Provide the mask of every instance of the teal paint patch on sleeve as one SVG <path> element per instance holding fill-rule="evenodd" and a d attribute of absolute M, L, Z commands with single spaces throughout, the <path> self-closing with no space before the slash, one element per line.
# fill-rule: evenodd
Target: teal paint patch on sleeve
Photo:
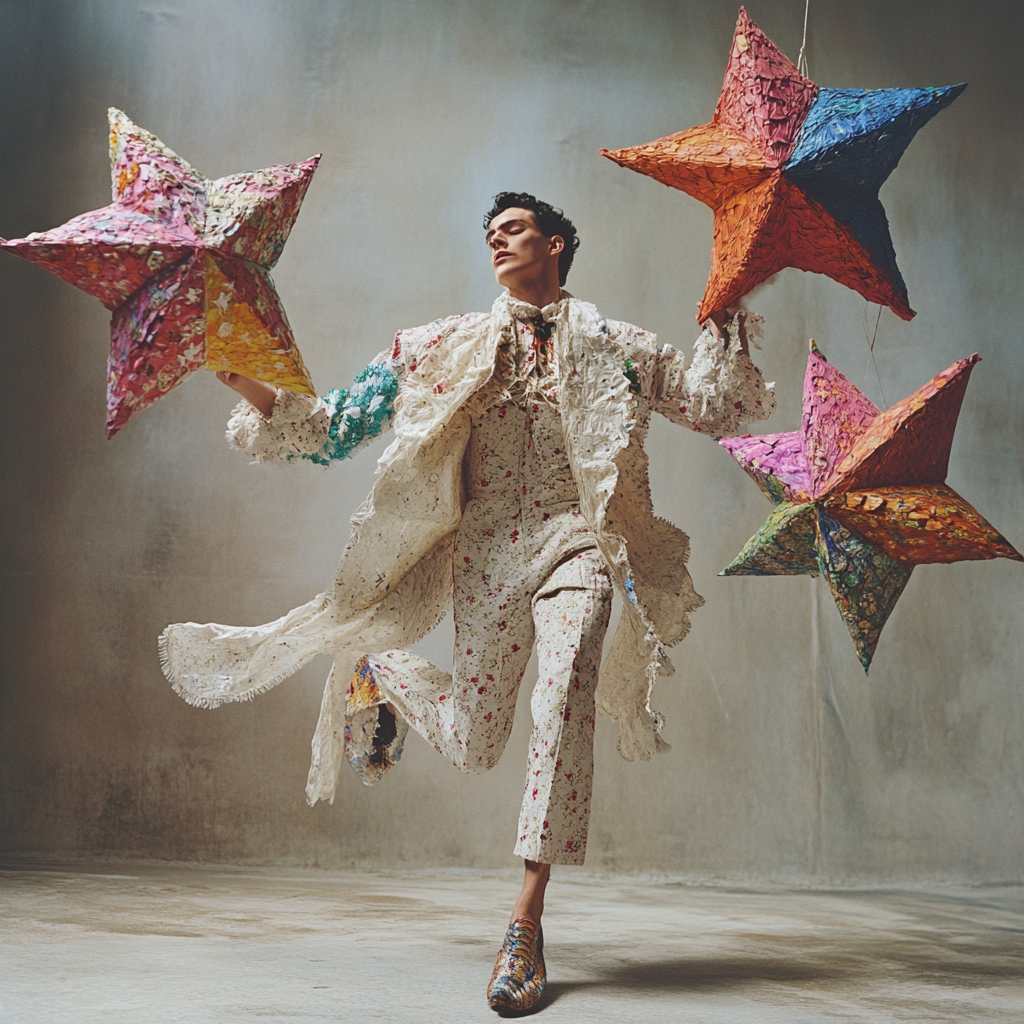
<path fill-rule="evenodd" d="M 335 389 L 328 393 L 322 400 L 331 417 L 328 440 L 319 451 L 300 457 L 324 466 L 346 458 L 388 429 L 393 419 L 395 402 L 398 392 L 398 378 L 385 364 L 371 364 L 356 377 L 351 389 Z"/>

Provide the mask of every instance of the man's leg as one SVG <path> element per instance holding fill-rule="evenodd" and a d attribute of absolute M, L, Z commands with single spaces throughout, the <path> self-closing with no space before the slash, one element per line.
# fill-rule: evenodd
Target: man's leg
<path fill-rule="evenodd" d="M 558 566 L 533 602 L 533 617 L 537 635 L 538 679 L 530 701 L 534 724 L 530 747 L 527 777 L 515 853 L 530 862 L 545 864 L 582 864 L 585 856 L 592 782 L 595 717 L 595 692 L 604 638 L 610 616 L 611 590 L 608 573 L 598 552 L 591 550 L 580 553 Z"/>
<path fill-rule="evenodd" d="M 503 629 L 489 634 L 461 616 L 457 619 L 454 673 L 445 672 L 419 656 L 400 650 L 371 655 L 367 659 L 381 697 L 397 710 L 401 717 L 459 769 L 478 774 L 489 770 L 499 759 L 512 728 L 517 692 L 532 650 L 534 631 L 528 594 L 518 601 L 506 600 L 501 610 Z"/>
<path fill-rule="evenodd" d="M 482 774 L 498 761 L 511 730 L 517 694 L 534 642 L 532 602 L 536 587 L 533 564 L 519 543 L 494 536 L 509 510 L 489 503 L 469 503 L 455 538 L 453 562 L 453 615 L 455 626 L 454 670 L 450 675 L 409 652 L 391 651 L 370 657 L 382 698 L 398 710 L 400 716 L 460 769 Z"/>
<path fill-rule="evenodd" d="M 523 886 L 512 911 L 512 920 L 528 919 L 539 923 L 543 913 L 546 888 L 550 878 L 551 864 L 526 860 Z"/>
<path fill-rule="evenodd" d="M 597 551 L 585 551 L 558 566 L 533 601 L 533 618 L 536 626 L 539 674 L 530 702 L 534 723 L 516 853 L 526 859 L 524 883 L 488 988 L 488 1003 L 496 1010 L 522 1012 L 535 1007 L 547 982 L 540 924 L 551 863 L 582 864 L 586 846 L 592 777 L 596 684 L 611 602 L 611 589 L 607 571 Z"/>

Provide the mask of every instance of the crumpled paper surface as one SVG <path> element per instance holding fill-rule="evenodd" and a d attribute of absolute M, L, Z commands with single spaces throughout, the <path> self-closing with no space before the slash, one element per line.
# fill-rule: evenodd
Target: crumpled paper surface
<path fill-rule="evenodd" d="M 907 319 L 914 315 L 896 259 L 887 221 L 877 193 L 920 127 L 963 92 L 965 84 L 938 88 L 861 90 L 821 89 L 801 74 L 741 9 L 722 89 L 711 123 L 642 145 L 601 153 L 616 162 L 690 194 L 715 210 L 715 225 L 711 275 L 698 312 L 698 321 L 737 302 L 750 289 L 788 266 L 825 274 Z"/>
<path fill-rule="evenodd" d="M 962 359 L 883 413 L 819 353 L 813 342 L 805 376 L 802 426 L 797 432 L 720 440 L 776 505 L 769 518 L 722 575 L 824 575 L 852 637 L 860 661 L 867 672 L 883 628 L 915 565 L 1003 557 L 1024 562 L 1024 558 L 963 498 L 945 484 L 952 441 L 964 393 L 978 354 Z"/>
<path fill-rule="evenodd" d="M 120 110 L 109 109 L 113 204 L 82 215 L 53 230 L 1 243 L 4 249 L 42 266 L 99 299 L 112 311 L 106 434 L 111 438 L 128 420 L 199 369 L 232 371 L 305 394 L 315 394 L 269 272 L 280 256 L 320 157 L 209 181 L 149 133 L 132 123 Z"/>

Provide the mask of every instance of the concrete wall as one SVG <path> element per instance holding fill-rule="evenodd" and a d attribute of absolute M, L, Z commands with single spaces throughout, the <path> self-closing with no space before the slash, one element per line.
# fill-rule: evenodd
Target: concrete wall
<path fill-rule="evenodd" d="M 402 327 L 490 304 L 495 294 L 479 223 L 491 195 L 505 188 L 532 190 L 567 209 L 584 239 L 569 287 L 604 310 L 688 346 L 709 263 L 711 213 L 694 200 L 598 158 L 598 147 L 636 144 L 708 120 L 718 93 L 736 12 L 735 0 L 672 3 L 550 0 L 365 2 L 146 0 L 0 3 L 0 234 L 16 237 L 109 202 L 105 109 L 117 104 L 210 177 L 325 153 L 275 278 L 318 386 L 342 386 Z M 529 720 L 525 700 L 506 758 L 486 778 L 461 777 L 416 737 L 396 773 L 372 791 L 344 770 L 334 806 L 305 807 L 303 788 L 327 658 L 254 703 L 200 712 L 174 697 L 158 669 L 154 639 L 168 621 L 265 622 L 325 587 L 384 442 L 342 467 L 250 467 L 222 441 L 232 395 L 209 374 L 199 375 L 107 442 L 103 438 L 107 314 L 98 303 L 40 269 L 4 256 L 0 276 L 3 341 L 2 846 L 13 855 L 119 855 L 333 865 L 355 862 L 510 865 Z M 674 658 L 680 672 L 656 693 L 674 751 L 648 764 L 629 765 L 615 755 L 613 729 L 602 720 L 589 862 L 596 867 L 796 878 L 1024 878 L 1024 700 L 1021 696 L 1024 568 L 1004 561 L 917 569 L 885 632 L 867 679 L 822 580 L 717 578 L 769 509 L 756 487 L 717 445 L 659 421 L 650 438 L 656 507 L 693 536 L 692 574 L 708 602 Z M 909 325 L 883 312 L 875 345 L 878 377 L 867 358 L 877 310 L 830 280 L 787 270 L 756 299 L 769 324 L 761 365 L 779 384 L 775 431 L 796 427 L 808 336 L 877 403 L 891 403 L 974 349 L 982 352 L 962 413 L 948 479 L 1018 546 L 1024 546 L 1020 249 L 1022 219 L 1021 8 L 1003 3 L 814 1 L 808 51 L 812 76 L 824 86 L 873 87 L 971 82 L 967 94 L 923 131 L 882 193 L 917 318 Z M 753 1 L 749 12 L 792 57 L 799 50 L 803 3 Z M 450 665 L 450 626 L 421 647 Z"/>

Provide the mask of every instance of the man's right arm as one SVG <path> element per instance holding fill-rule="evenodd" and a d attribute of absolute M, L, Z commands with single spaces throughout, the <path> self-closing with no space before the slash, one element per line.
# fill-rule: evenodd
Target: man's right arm
<path fill-rule="evenodd" d="M 400 367 L 387 354 L 383 353 L 358 376 L 350 389 L 334 389 L 320 399 L 283 389 L 276 389 L 264 383 L 236 374 L 218 373 L 220 379 L 244 398 L 234 409 L 228 424 L 227 438 L 231 446 L 243 451 L 255 462 L 307 460 L 323 465 L 346 458 L 388 429 L 392 424 L 397 399 Z"/>
<path fill-rule="evenodd" d="M 347 457 L 390 428 L 399 404 L 399 383 L 420 365 L 443 337 L 466 321 L 482 314 L 468 314 L 441 319 L 420 327 L 399 331 L 391 348 L 382 353 L 358 375 L 350 389 L 335 389 L 320 399 L 273 387 L 242 375 L 220 372 L 218 378 L 242 396 L 228 423 L 227 438 L 230 444 L 257 462 L 307 460 L 324 466 Z"/>

